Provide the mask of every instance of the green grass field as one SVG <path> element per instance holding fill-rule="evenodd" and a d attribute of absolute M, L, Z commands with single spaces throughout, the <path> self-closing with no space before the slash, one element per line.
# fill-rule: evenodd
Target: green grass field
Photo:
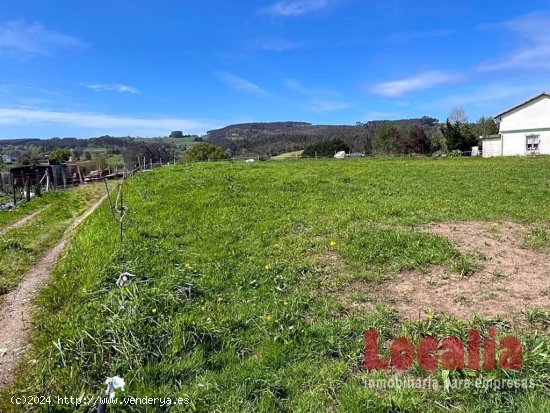
<path fill-rule="evenodd" d="M 300 151 L 288 152 L 278 155 L 271 158 L 273 160 L 289 160 L 298 159 L 302 156 L 303 150 L 298 150 Z"/>
<path fill-rule="evenodd" d="M 459 251 L 449 240 L 417 230 L 420 224 L 441 221 L 514 221 L 536 227 L 550 223 L 550 157 L 506 159 L 362 159 L 259 163 L 201 163 L 181 165 L 135 176 L 125 183 L 124 198 L 128 208 L 124 244 L 119 243 L 118 226 L 105 204 L 82 225 L 63 260 L 57 265 L 50 284 L 38 297 L 39 310 L 32 335 L 32 349 L 14 386 L 3 395 L 101 396 L 105 378 L 116 374 L 127 380 L 126 397 L 189 397 L 192 405 L 175 407 L 169 411 L 287 412 L 550 412 L 550 355 L 549 314 L 542 309 L 527 324 L 515 326 L 505 320 L 457 319 L 437 315 L 417 321 L 402 320 L 388 305 L 351 313 L 331 292 L 355 279 L 379 281 L 387 274 L 439 264 L 454 271 L 473 266 L 472 257 Z M 441 389 L 436 391 L 407 389 L 375 390 L 364 385 L 367 379 L 394 377 L 398 374 L 363 371 L 363 331 L 376 327 L 385 342 L 405 334 L 417 343 L 420 337 L 458 335 L 465 340 L 468 327 L 486 328 L 495 322 L 501 335 L 515 334 L 522 339 L 524 368 L 519 372 L 435 371 L 432 377 L 440 383 L 463 377 L 488 379 L 514 378 L 534 380 L 534 390 Z M 137 275 L 132 285 L 121 288 L 114 286 L 118 275 L 125 270 Z M 541 229 L 528 241 L 543 249 L 548 247 L 548 233 Z M 160 406 L 118 406 L 115 411 L 168 411 Z M 426 377 L 426 373 L 415 367 L 402 377 Z M 90 411 L 90 407 L 67 406 L 54 411 Z M 21 410 L 5 401 L 0 410 Z"/>
<path fill-rule="evenodd" d="M 0 211 L 0 229 L 4 228 L 32 212 L 40 211 L 37 216 L 20 227 L 9 231 L 0 238 L 0 301 L 2 296 L 14 288 L 37 259 L 48 249 L 59 241 L 72 220 L 90 206 L 93 201 L 99 199 L 105 192 L 105 187 L 101 184 L 84 185 L 79 187 L 47 193 L 41 198 L 37 198 L 15 209 L 6 211 Z"/>

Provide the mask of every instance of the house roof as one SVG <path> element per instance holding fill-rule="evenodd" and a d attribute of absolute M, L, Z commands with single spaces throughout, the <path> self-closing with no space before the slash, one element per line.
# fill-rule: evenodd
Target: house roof
<path fill-rule="evenodd" d="M 500 118 L 501 116 L 506 114 L 533 101 L 541 97 L 545 96 L 550 98 L 550 93 L 546 92 L 543 92 L 533 97 L 514 106 L 494 116 L 495 119 Z"/>

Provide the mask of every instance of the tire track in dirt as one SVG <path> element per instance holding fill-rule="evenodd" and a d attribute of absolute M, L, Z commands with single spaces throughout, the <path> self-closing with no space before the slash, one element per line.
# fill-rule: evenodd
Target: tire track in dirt
<path fill-rule="evenodd" d="M 12 224 L 11 224 L 4 228 L 0 229 L 0 237 L 5 235 L 7 233 L 12 230 L 20 227 L 24 225 L 35 217 L 39 214 L 47 209 L 49 207 L 44 207 L 27 216 Z"/>
<path fill-rule="evenodd" d="M 36 262 L 33 267 L 16 289 L 5 295 L 3 301 L 0 305 L 0 389 L 6 387 L 12 383 L 19 358 L 27 352 L 29 345 L 29 331 L 32 320 L 32 301 L 47 281 L 58 257 L 63 251 L 78 225 L 93 213 L 107 197 L 107 193 L 72 222 L 59 242 Z"/>

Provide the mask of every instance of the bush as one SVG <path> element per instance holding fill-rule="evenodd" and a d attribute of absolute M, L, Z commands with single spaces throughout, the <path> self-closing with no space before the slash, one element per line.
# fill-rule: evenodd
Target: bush
<path fill-rule="evenodd" d="M 207 161 L 220 160 L 227 159 L 227 155 L 225 151 L 222 147 L 205 142 L 204 143 L 200 143 L 191 147 L 185 153 L 182 159 L 186 162 L 194 162 Z"/>
<path fill-rule="evenodd" d="M 405 153 L 401 143 L 403 140 L 402 132 L 392 123 L 387 124 L 382 126 L 375 131 L 372 141 L 373 151 L 374 155 L 397 155 Z"/>
<path fill-rule="evenodd" d="M 349 152 L 350 148 L 340 139 L 336 139 L 328 141 L 323 141 L 305 148 L 302 154 L 302 157 L 330 157 L 334 156 L 336 152 L 343 151 Z"/>
<path fill-rule="evenodd" d="M 65 162 L 69 160 L 71 155 L 70 149 L 66 147 L 62 148 L 57 148 L 52 150 L 49 156 L 49 159 L 61 163 Z"/>

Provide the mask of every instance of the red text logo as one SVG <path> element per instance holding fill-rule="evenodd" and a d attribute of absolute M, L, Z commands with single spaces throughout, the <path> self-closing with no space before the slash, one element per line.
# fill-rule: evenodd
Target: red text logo
<path fill-rule="evenodd" d="M 480 330 L 468 330 L 468 343 L 463 343 L 459 337 L 446 337 L 440 343 L 435 337 L 426 337 L 421 340 L 416 349 L 413 344 L 408 338 L 402 337 L 396 339 L 391 343 L 389 360 L 381 357 L 378 353 L 378 332 L 372 328 L 364 332 L 365 348 L 365 370 L 387 370 L 391 366 L 398 370 L 406 370 L 411 368 L 416 357 L 421 368 L 428 371 L 435 371 L 441 361 L 441 368 L 448 370 L 461 370 L 466 367 L 473 370 L 481 370 L 481 349 L 483 343 L 483 370 L 494 370 L 496 366 L 497 352 L 496 329 L 492 326 L 489 330 L 489 336 L 482 344 Z M 501 369 L 520 370 L 522 366 L 522 349 L 520 341 L 516 338 L 509 336 L 501 339 L 498 343 L 498 361 Z"/>

